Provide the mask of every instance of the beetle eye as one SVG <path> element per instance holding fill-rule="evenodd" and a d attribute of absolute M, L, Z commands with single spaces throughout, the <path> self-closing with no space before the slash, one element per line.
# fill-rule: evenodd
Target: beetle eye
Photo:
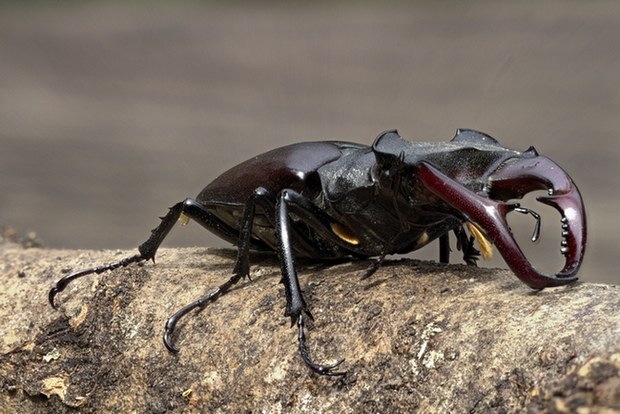
<path fill-rule="evenodd" d="M 389 170 L 385 170 L 380 173 L 378 180 L 380 187 L 387 190 L 391 190 L 393 185 L 393 181 Z"/>

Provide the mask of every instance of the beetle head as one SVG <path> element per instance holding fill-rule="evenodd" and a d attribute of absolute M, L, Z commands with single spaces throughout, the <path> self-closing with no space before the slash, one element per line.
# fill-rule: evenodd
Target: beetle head
<path fill-rule="evenodd" d="M 471 130 L 458 130 L 456 137 L 448 143 L 412 143 L 404 140 L 394 131 L 385 132 L 378 137 L 372 148 L 377 160 L 377 167 L 388 185 L 395 175 L 404 174 L 403 180 L 415 176 L 412 182 L 419 183 L 454 210 L 462 219 L 476 224 L 496 246 L 510 268 L 527 285 L 536 289 L 567 284 L 576 280 L 576 274 L 583 260 L 587 236 L 585 212 L 581 195 L 571 178 L 556 164 L 548 158 L 539 155 L 533 147 L 522 153 L 502 147 L 496 140 L 485 134 Z M 546 275 L 535 269 L 525 257 L 514 238 L 505 216 L 511 211 L 532 212 L 508 201 L 518 199 L 535 190 L 546 190 L 549 195 L 537 197 L 538 201 L 551 206 L 560 213 L 562 222 L 562 239 L 561 252 L 566 258 L 564 267 L 556 275 Z M 380 186 L 387 187 L 380 182 L 382 176 L 378 174 Z"/>
<path fill-rule="evenodd" d="M 483 133 L 467 129 L 459 129 L 455 137 L 450 142 L 410 142 L 401 138 L 396 131 L 387 131 L 379 135 L 372 146 L 372 150 L 376 158 L 376 170 L 393 174 L 400 173 L 414 185 L 416 178 L 417 166 L 424 162 L 432 165 L 444 174 L 466 187 L 475 192 L 484 193 L 490 175 L 504 163 L 511 158 L 531 158 L 539 155 L 531 148 L 524 152 L 507 149 L 500 144 L 493 138 Z"/>

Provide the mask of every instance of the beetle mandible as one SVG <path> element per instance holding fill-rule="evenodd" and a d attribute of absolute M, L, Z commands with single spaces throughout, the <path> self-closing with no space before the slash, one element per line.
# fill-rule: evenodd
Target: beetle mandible
<path fill-rule="evenodd" d="M 275 251 L 279 259 L 286 298 L 285 313 L 298 328 L 299 351 L 303 360 L 312 371 L 326 376 L 339 376 L 346 372 L 334 371 L 344 360 L 328 365 L 314 363 L 308 353 L 304 331 L 304 316 L 311 317 L 301 291 L 294 264 L 294 256 L 326 260 L 347 257 L 364 258 L 377 257 L 363 277 L 370 277 L 387 255 L 411 252 L 439 238 L 441 263 L 449 263 L 449 231 L 455 233 L 467 264 L 475 265 L 480 253 L 473 245 L 476 238 L 483 255 L 489 254 L 491 243 L 495 245 L 515 275 L 533 289 L 564 285 L 575 281 L 585 250 L 587 232 L 584 206 L 580 193 L 570 177 L 550 159 L 539 155 L 533 147 L 521 152 L 505 148 L 490 136 L 474 130 L 459 129 L 452 141 L 441 143 L 410 142 L 401 138 L 395 130 L 381 133 L 371 146 L 340 141 L 306 142 L 278 148 L 253 158 L 225 172 L 204 188 L 195 199 L 189 198 L 174 205 L 135 255 L 116 262 L 75 272 L 64 277 L 49 291 L 49 301 L 55 308 L 54 299 L 72 280 L 93 273 L 97 274 L 154 258 L 159 247 L 177 220 L 190 218 L 223 239 L 236 245 L 238 254 L 232 277 L 210 294 L 186 306 L 170 317 L 164 331 L 164 344 L 172 352 L 178 352 L 169 339 L 179 319 L 194 309 L 201 308 L 229 291 L 231 287 L 249 275 L 249 250 Z M 538 201 L 552 206 L 561 214 L 562 230 L 561 253 L 566 257 L 563 269 L 555 275 L 546 275 L 536 270 L 523 255 L 508 226 L 505 216 L 510 212 L 530 214 L 537 219 L 533 239 L 537 240 L 540 218 L 537 213 L 508 200 L 519 199 L 529 192 L 544 189 L 549 195 L 536 197 Z"/>

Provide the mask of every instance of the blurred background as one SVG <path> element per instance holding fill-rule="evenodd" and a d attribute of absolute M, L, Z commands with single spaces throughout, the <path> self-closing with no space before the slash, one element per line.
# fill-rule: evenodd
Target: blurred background
<path fill-rule="evenodd" d="M 132 249 L 144 241 L 170 206 L 188 196 L 193 197 L 219 173 L 261 152 L 294 142 L 312 140 L 346 140 L 370 144 L 382 130 L 397 128 L 404 138 L 414 141 L 445 141 L 452 138 L 457 127 L 478 129 L 492 135 L 507 147 L 524 150 L 531 145 L 567 170 L 582 192 L 588 214 L 589 242 L 581 279 L 619 283 L 620 235 L 618 178 L 620 170 L 620 2 L 612 1 L 380 1 L 147 2 L 0 2 L 0 224 L 20 232 L 35 231 L 49 248 Z M 535 201 L 527 206 L 543 213 L 543 236 L 536 246 L 527 241 L 534 224 L 530 216 L 513 226 L 522 233 L 524 250 L 543 271 L 557 271 L 563 265 L 559 251 L 559 216 Z M 195 224 L 173 230 L 165 246 L 227 246 Z M 438 246 L 434 243 L 412 257 L 437 260 Z M 486 266 L 504 266 L 500 258 Z"/>

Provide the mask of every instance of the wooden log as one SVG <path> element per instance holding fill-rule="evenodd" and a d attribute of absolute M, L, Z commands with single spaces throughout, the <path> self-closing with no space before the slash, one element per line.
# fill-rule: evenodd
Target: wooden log
<path fill-rule="evenodd" d="M 297 331 L 283 314 L 285 302 L 277 261 L 273 255 L 252 255 L 251 281 L 243 282 L 200 312 L 193 312 L 181 320 L 172 338 L 180 353 L 168 353 L 162 342 L 163 329 L 169 315 L 229 279 L 236 255 L 235 250 L 199 248 L 160 249 L 156 265 L 149 263 L 82 278 L 57 296 L 58 311 L 48 304 L 48 293 L 55 281 L 67 272 L 119 260 L 136 252 L 124 251 L 79 251 L 30 248 L 7 242 L 0 243 L 0 355 L 0 412 L 111 412 L 284 412 L 288 413 L 425 412 L 620 412 L 620 288 L 612 285 L 581 283 L 535 292 L 524 285 L 509 271 L 407 260 L 388 260 L 370 280 L 359 280 L 370 262 L 298 263 L 301 285 L 314 320 L 306 330 L 311 355 L 317 362 L 328 363 L 344 357 L 345 377 L 327 378 L 310 373 L 298 355 Z"/>

